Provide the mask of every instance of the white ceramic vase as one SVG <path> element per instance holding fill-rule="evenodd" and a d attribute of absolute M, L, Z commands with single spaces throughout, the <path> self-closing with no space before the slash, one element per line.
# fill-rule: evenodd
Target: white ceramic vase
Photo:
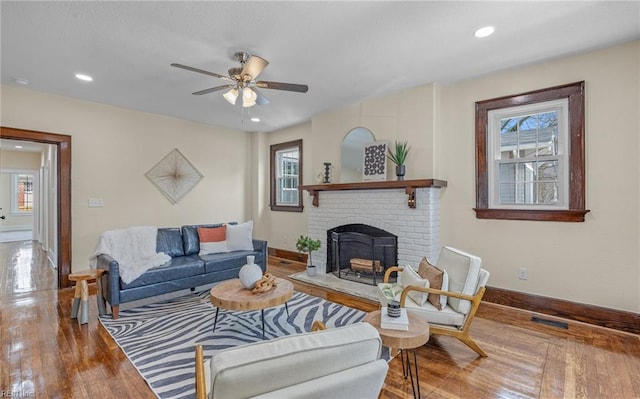
<path fill-rule="evenodd" d="M 241 267 L 239 274 L 239 278 L 244 288 L 249 289 L 254 288 L 256 282 L 262 278 L 262 270 L 259 265 L 254 263 L 255 256 L 247 256 L 247 264 Z"/>

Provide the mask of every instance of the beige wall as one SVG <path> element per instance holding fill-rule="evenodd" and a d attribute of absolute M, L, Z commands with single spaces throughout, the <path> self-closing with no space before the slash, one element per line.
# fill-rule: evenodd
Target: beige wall
<path fill-rule="evenodd" d="M 425 85 L 363 102 L 355 105 L 317 115 L 312 118 L 312 132 L 310 137 L 311 151 L 305 151 L 305 168 L 310 168 L 314 176 L 323 169 L 324 161 L 332 163 L 334 181 L 339 181 L 341 166 L 341 156 L 340 147 L 344 138 L 350 130 L 356 127 L 366 127 L 373 133 L 376 139 L 386 141 L 391 145 L 396 141 L 408 141 L 411 147 L 407 162 L 406 179 L 419 178 L 433 175 L 434 161 L 433 156 L 421 156 L 425 154 L 433 154 L 434 129 L 433 101 L 434 89 L 432 85 Z M 395 179 L 395 169 L 389 161 L 387 179 Z"/>
<path fill-rule="evenodd" d="M 2 126 L 72 135 L 72 270 L 87 268 L 89 258 L 93 252 L 100 234 L 105 230 L 136 225 L 175 226 L 192 223 L 243 221 L 250 218 L 251 190 L 249 169 L 251 149 L 249 133 L 199 124 L 177 119 L 42 93 L 26 89 L 2 86 Z M 178 148 L 205 177 L 179 204 L 172 205 L 147 179 L 144 174 L 174 148 Z M 102 208 L 88 208 L 88 198 L 103 198 L 106 205 Z"/>
<path fill-rule="evenodd" d="M 635 312 L 640 311 L 639 207 L 639 100 L 640 50 L 639 41 L 581 55 L 574 56 L 443 87 L 441 99 L 441 129 L 438 135 L 442 143 L 442 177 L 450 183 L 442 198 L 443 243 L 459 247 L 482 256 L 485 265 L 492 273 L 490 285 L 513 290 Z M 584 223 L 570 223 L 484 220 L 476 219 L 472 209 L 475 205 L 474 103 L 478 101 L 581 80 L 585 80 L 586 104 L 586 201 L 589 210 Z M 517 280 L 519 267 L 528 268 L 529 280 Z"/>
<path fill-rule="evenodd" d="M 260 177 L 259 196 L 254 207 L 254 220 L 259 221 L 257 233 L 268 238 L 269 247 L 295 251 L 295 243 L 299 235 L 307 234 L 306 208 L 303 213 L 291 212 L 271 211 L 269 206 L 270 198 L 270 145 L 301 139 L 303 140 L 303 184 L 313 184 L 312 171 L 306 166 L 310 164 L 307 157 L 313 152 L 310 142 L 311 130 L 311 123 L 303 123 L 277 132 L 267 133 L 258 133 L 253 136 L 254 147 L 259 161 L 256 170 Z"/>
<path fill-rule="evenodd" d="M 2 125 L 73 135 L 73 269 L 83 268 L 102 230 L 135 224 L 176 225 L 191 223 L 255 219 L 255 236 L 268 239 L 271 247 L 295 250 L 295 238 L 307 231 L 306 214 L 269 211 L 269 148 L 271 144 L 302 138 L 304 143 L 304 182 L 311 183 L 325 160 L 334 164 L 334 181 L 340 178 L 340 144 L 348 130 L 359 125 L 371 129 L 378 140 L 408 140 L 413 148 L 407 163 L 407 178 L 442 178 L 450 184 L 442 193 L 442 242 L 480 255 L 491 272 L 490 286 L 635 312 L 640 311 L 640 186 L 639 142 L 640 41 L 580 55 L 568 57 L 450 85 L 424 85 L 314 116 L 310 122 L 272 133 L 251 134 L 10 87 L 2 87 Z M 587 207 L 591 210 L 585 223 L 566 223 L 483 220 L 475 219 L 475 169 L 474 102 L 481 100 L 582 80 L 586 80 Z M 180 204 L 172 205 L 144 178 L 144 173 L 177 146 L 206 177 Z M 87 208 L 89 197 L 105 198 L 105 208 Z M 521 267 L 529 269 L 529 280 L 517 280 L 517 270 Z"/>
<path fill-rule="evenodd" d="M 407 164 L 407 178 L 436 178 L 448 180 L 449 186 L 442 191 L 441 242 L 480 255 L 491 274 L 490 286 L 634 312 L 640 311 L 640 176 L 638 154 L 640 147 L 639 136 L 640 41 L 449 85 L 426 85 L 317 115 L 312 118 L 311 131 L 306 131 L 304 156 L 305 182 L 321 169 L 325 160 L 334 163 L 334 181 L 339 181 L 340 163 L 340 144 L 345 134 L 353 127 L 361 126 L 370 128 L 378 140 L 408 140 L 412 148 Z M 474 106 L 477 101 L 573 82 L 586 80 L 586 111 L 587 207 L 591 210 L 584 223 L 481 220 L 475 218 L 475 165 Z M 265 225 L 269 227 L 269 246 L 294 250 L 293 243 L 271 235 L 284 235 L 290 225 L 306 232 L 306 215 L 273 212 Z M 287 141 L 290 130 L 269 133 L 270 142 Z M 519 267 L 528 268 L 529 280 L 518 280 Z M 391 170 L 387 178 L 394 178 Z"/>
<path fill-rule="evenodd" d="M 274 132 L 263 134 L 253 142 L 261 142 L 256 147 L 260 154 L 264 154 L 264 163 L 259 173 L 265 183 L 260 187 L 263 198 L 260 203 L 264 232 L 269 238 L 269 247 L 295 251 L 295 243 L 298 236 L 307 234 L 307 213 L 273 212 L 268 208 L 269 194 L 269 145 L 303 138 L 303 172 L 304 184 L 317 184 L 315 176 L 324 170 L 323 162 L 332 162 L 332 182 L 340 182 L 341 156 L 340 147 L 344 138 L 351 129 L 361 126 L 370 129 L 377 140 L 385 140 L 391 145 L 395 140 L 402 141 L 407 140 L 411 146 L 411 151 L 407 161 L 407 179 L 429 176 L 433 174 L 434 160 L 433 156 L 419 156 L 433 153 L 434 127 L 433 110 L 434 104 L 434 90 L 432 85 L 425 85 L 363 102 L 355 105 L 327 112 L 314 116 L 311 122 Z M 388 168 L 388 179 L 395 179 L 395 173 L 390 162 Z M 311 206 L 308 193 L 304 192 L 305 208 Z"/>

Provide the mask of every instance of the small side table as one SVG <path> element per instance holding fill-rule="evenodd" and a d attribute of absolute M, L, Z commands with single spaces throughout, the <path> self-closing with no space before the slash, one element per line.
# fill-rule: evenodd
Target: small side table
<path fill-rule="evenodd" d="M 411 380 L 412 389 L 414 398 L 420 398 L 420 393 L 418 369 L 416 351 L 417 348 L 427 343 L 429 339 L 429 325 L 427 321 L 419 318 L 409 313 L 409 331 L 407 331 L 380 328 L 380 322 L 381 310 L 377 310 L 367 314 L 363 320 L 375 327 L 378 331 L 384 345 L 390 348 L 395 348 L 399 349 L 402 362 L 403 374 L 405 379 L 409 376 Z M 415 373 L 415 380 L 411 368 L 411 364 L 408 350 L 412 350 Z"/>
<path fill-rule="evenodd" d="M 102 290 L 101 277 L 104 273 L 104 269 L 89 269 L 69 274 L 68 279 L 76 282 L 75 291 L 72 307 L 71 318 L 78 319 L 79 324 L 84 324 L 88 323 L 88 314 L 89 310 L 88 303 L 88 282 L 95 280 L 97 287 L 97 299 L 99 315 L 103 315 L 106 314 L 106 310 L 104 300 L 102 296 Z"/>

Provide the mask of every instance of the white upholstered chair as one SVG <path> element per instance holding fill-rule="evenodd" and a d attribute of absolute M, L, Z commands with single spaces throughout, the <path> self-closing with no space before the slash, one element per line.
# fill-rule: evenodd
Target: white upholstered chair
<path fill-rule="evenodd" d="M 204 362 L 201 345 L 196 347 L 196 399 L 224 399 L 257 398 L 263 399 L 312 398 L 377 398 L 382 388 L 388 368 L 387 362 L 380 358 L 382 342 L 376 329 L 368 323 L 357 323 L 351 325 L 307 333 L 297 334 L 227 349 L 217 353 L 210 359 Z"/>
<path fill-rule="evenodd" d="M 414 278 L 406 274 L 403 267 L 392 267 L 387 269 L 384 279 L 384 283 L 379 284 L 379 289 L 380 302 L 384 307 L 389 299 L 389 289 L 394 288 L 392 296 L 401 303 L 401 307 L 406 307 L 409 312 L 428 321 L 431 333 L 456 337 L 480 355 L 486 358 L 487 354 L 469 335 L 469 329 L 485 291 L 485 286 L 490 275 L 488 271 L 482 268 L 481 258 L 450 247 L 443 247 L 439 255 L 436 268 L 446 271 L 445 281 L 448 277 L 448 289 L 440 290 L 425 286 L 418 277 Z M 427 294 L 446 296 L 435 303 L 442 303 L 440 310 L 432 304 L 432 298 L 426 299 Z M 399 278 L 398 285 L 393 286 L 389 284 L 390 274 L 394 271 L 398 272 Z M 407 281 L 402 281 L 403 275 Z"/>

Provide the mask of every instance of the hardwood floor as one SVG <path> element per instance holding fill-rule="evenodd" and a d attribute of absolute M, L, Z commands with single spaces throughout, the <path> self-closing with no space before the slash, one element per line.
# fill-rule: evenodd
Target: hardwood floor
<path fill-rule="evenodd" d="M 455 338 L 432 336 L 428 343 L 417 350 L 422 398 L 640 398 L 640 336 L 568 321 L 568 329 L 532 322 L 531 316 L 550 317 L 483 302 L 471 330 L 472 337 L 489 353 L 489 358 L 481 358 Z M 75 398 L 156 398 L 122 352 L 98 322 L 94 286 L 91 293 L 89 325 L 79 326 L 70 316 L 73 289 L 56 290 L 51 280 L 56 275 L 49 267 L 38 245 L 19 245 L 9 243 L 0 245 L 0 340 L 2 347 L 0 369 L 0 397 Z M 400 358 L 394 358 L 391 363 L 381 399 L 412 398 L 411 384 L 403 379 Z M 297 290 L 368 311 L 378 307 L 375 303 L 293 281 Z M 269 269 L 274 275 L 284 277 L 305 267 L 301 264 L 269 257 Z"/>

